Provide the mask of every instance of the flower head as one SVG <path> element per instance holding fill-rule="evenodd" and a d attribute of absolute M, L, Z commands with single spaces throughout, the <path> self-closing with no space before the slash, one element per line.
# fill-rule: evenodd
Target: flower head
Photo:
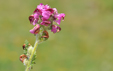
<path fill-rule="evenodd" d="M 45 28 L 49 30 L 50 28 L 52 32 L 55 33 L 60 31 L 62 29 L 58 26 L 53 24 L 55 23 L 52 22 L 56 22 L 59 26 L 62 19 L 63 20 L 64 20 L 65 14 L 63 13 L 59 14 L 56 8 L 52 8 L 48 5 L 45 5 L 41 3 L 40 4 L 36 6 L 38 7 L 34 10 L 33 15 L 29 16 L 29 20 L 31 24 L 36 25 L 38 26 L 36 26 L 31 30 L 29 31 L 33 34 L 37 34 L 39 31 L 40 30 L 40 25 L 44 25 L 43 26 L 43 27 L 41 26 L 41 29 L 44 29 L 45 31 Z M 44 27 L 45 26 L 49 26 L 48 27 Z"/>

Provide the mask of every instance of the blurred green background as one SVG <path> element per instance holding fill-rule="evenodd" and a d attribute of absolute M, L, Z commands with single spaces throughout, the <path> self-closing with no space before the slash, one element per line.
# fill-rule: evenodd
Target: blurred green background
<path fill-rule="evenodd" d="M 65 13 L 66 15 L 65 20 L 61 22 L 60 28 L 61 26 L 62 28 L 61 32 L 54 34 L 49 31 L 50 37 L 47 41 L 40 44 L 37 50 L 37 56 L 36 63 L 32 71 L 113 71 L 113 0 L 1 0 L 0 3 L 0 71 L 23 71 L 25 70 L 25 66 L 19 61 L 19 56 L 23 53 L 22 46 L 24 42 L 26 39 L 33 45 L 34 45 L 35 39 L 34 35 L 30 33 L 29 34 L 29 30 L 33 28 L 28 19 L 29 15 L 31 15 L 37 6 L 37 5 L 41 3 L 50 5 L 53 8 L 57 8 L 58 12 L 61 13 Z"/>

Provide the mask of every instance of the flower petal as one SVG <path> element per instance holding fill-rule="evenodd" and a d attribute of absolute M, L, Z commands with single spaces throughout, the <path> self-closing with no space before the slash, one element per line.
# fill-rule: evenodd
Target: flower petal
<path fill-rule="evenodd" d="M 56 21 L 59 26 L 60 24 L 62 17 L 64 21 L 65 14 L 64 13 L 60 13 L 62 14 L 59 14 L 56 16 L 58 20 Z"/>
<path fill-rule="evenodd" d="M 56 25 L 52 25 L 52 27 L 51 32 L 55 33 L 60 31 L 62 29 L 60 27 Z"/>
<path fill-rule="evenodd" d="M 30 33 L 35 34 L 39 33 L 40 29 L 40 25 L 38 23 L 34 28 L 30 30 Z"/>
<path fill-rule="evenodd" d="M 42 25 L 48 26 L 48 25 L 52 23 L 49 21 L 42 21 L 41 24 Z"/>
<path fill-rule="evenodd" d="M 43 11 L 42 14 L 43 18 L 48 19 L 49 19 L 49 18 L 51 14 L 49 11 Z"/>

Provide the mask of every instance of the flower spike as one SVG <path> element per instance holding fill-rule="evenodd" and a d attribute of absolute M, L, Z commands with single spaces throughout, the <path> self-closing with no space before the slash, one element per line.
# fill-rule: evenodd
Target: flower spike
<path fill-rule="evenodd" d="M 26 70 L 24 71 L 31 71 L 29 70 L 33 68 L 33 64 L 35 64 L 36 55 L 36 51 L 38 44 L 48 39 L 49 37 L 48 29 L 49 30 L 51 30 L 51 32 L 56 33 L 61 31 L 61 29 L 58 25 L 60 25 L 62 19 L 63 20 L 64 20 L 65 14 L 63 13 L 59 14 L 56 8 L 52 8 L 48 5 L 47 4 L 45 5 L 41 3 L 38 5 L 37 4 L 37 8 L 33 11 L 33 14 L 29 16 L 30 25 L 31 24 L 35 27 L 29 31 L 31 33 L 35 35 L 36 36 L 36 40 L 34 46 L 32 46 L 27 40 L 22 47 L 24 52 L 21 56 L 20 54 L 20 58 L 19 58 L 22 63 L 26 66 Z M 57 23 L 57 26 L 56 24 L 54 23 Z"/>

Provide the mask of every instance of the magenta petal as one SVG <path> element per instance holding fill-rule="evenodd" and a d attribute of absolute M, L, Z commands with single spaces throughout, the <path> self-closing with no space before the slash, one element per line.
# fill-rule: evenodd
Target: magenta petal
<path fill-rule="evenodd" d="M 56 33 L 57 32 L 57 28 L 53 27 L 52 26 L 51 32 Z"/>
<path fill-rule="evenodd" d="M 46 6 L 43 8 L 48 9 L 51 7 L 49 5 L 44 5 Z"/>
<path fill-rule="evenodd" d="M 41 10 L 45 7 L 44 6 L 41 2 L 40 5 L 39 5 L 36 7 Z"/>
<path fill-rule="evenodd" d="M 38 21 L 38 19 L 36 19 L 33 21 L 33 25 L 35 25 Z"/>
<path fill-rule="evenodd" d="M 39 18 L 39 16 L 36 12 L 33 16 L 34 16 L 34 19 L 32 24 L 34 25 L 38 22 Z"/>
<path fill-rule="evenodd" d="M 58 12 L 56 8 L 53 8 L 55 14 L 58 14 Z"/>
<path fill-rule="evenodd" d="M 60 27 L 56 25 L 52 25 L 52 27 L 51 32 L 55 33 L 60 31 L 62 29 Z"/>
<path fill-rule="evenodd" d="M 47 9 L 51 7 L 48 5 L 43 5 L 41 2 L 40 5 L 37 6 L 38 9 L 42 11 L 46 10 Z"/>
<path fill-rule="evenodd" d="M 40 5 L 43 5 L 43 3 L 40 3 Z"/>
<path fill-rule="evenodd" d="M 65 14 L 63 13 L 62 13 L 58 15 L 58 18 L 63 18 L 64 21 Z"/>
<path fill-rule="evenodd" d="M 49 11 L 43 11 L 42 15 L 45 19 L 49 19 L 50 15 L 51 15 Z"/>
<path fill-rule="evenodd" d="M 43 17 L 42 18 L 41 17 L 42 21 L 46 21 L 49 20 Z"/>
<path fill-rule="evenodd" d="M 32 29 L 31 28 L 30 33 L 34 34 L 34 30 Z"/>
<path fill-rule="evenodd" d="M 34 25 L 38 22 L 39 16 L 38 14 L 34 14 L 34 15 L 29 16 L 29 19 L 30 23 Z"/>
<path fill-rule="evenodd" d="M 61 31 L 61 29 L 58 25 L 57 28 L 57 32 Z"/>
<path fill-rule="evenodd" d="M 56 22 L 59 26 L 60 25 L 61 19 L 60 17 Z"/>
<path fill-rule="evenodd" d="M 44 22 L 41 22 L 41 25 L 44 25 Z"/>
<path fill-rule="evenodd" d="M 34 28 L 30 30 L 30 33 L 35 34 L 39 33 L 40 29 L 40 25 L 38 23 Z"/>
<path fill-rule="evenodd" d="M 49 9 L 46 9 L 47 12 L 48 10 L 50 14 L 53 14 L 54 12 L 55 11 L 51 8 L 47 8 Z"/>
<path fill-rule="evenodd" d="M 41 25 L 49 26 L 48 25 L 52 23 L 49 21 L 44 21 L 40 23 L 42 24 Z"/>
<path fill-rule="evenodd" d="M 59 26 L 60 24 L 62 17 L 64 21 L 65 14 L 61 13 L 62 14 L 59 14 L 56 16 L 58 20 L 56 21 Z"/>
<path fill-rule="evenodd" d="M 39 18 L 39 16 L 36 12 L 34 15 L 34 18 Z"/>
<path fill-rule="evenodd" d="M 40 15 L 42 14 L 42 11 L 39 9 L 37 7 L 33 13 L 36 13 Z"/>

